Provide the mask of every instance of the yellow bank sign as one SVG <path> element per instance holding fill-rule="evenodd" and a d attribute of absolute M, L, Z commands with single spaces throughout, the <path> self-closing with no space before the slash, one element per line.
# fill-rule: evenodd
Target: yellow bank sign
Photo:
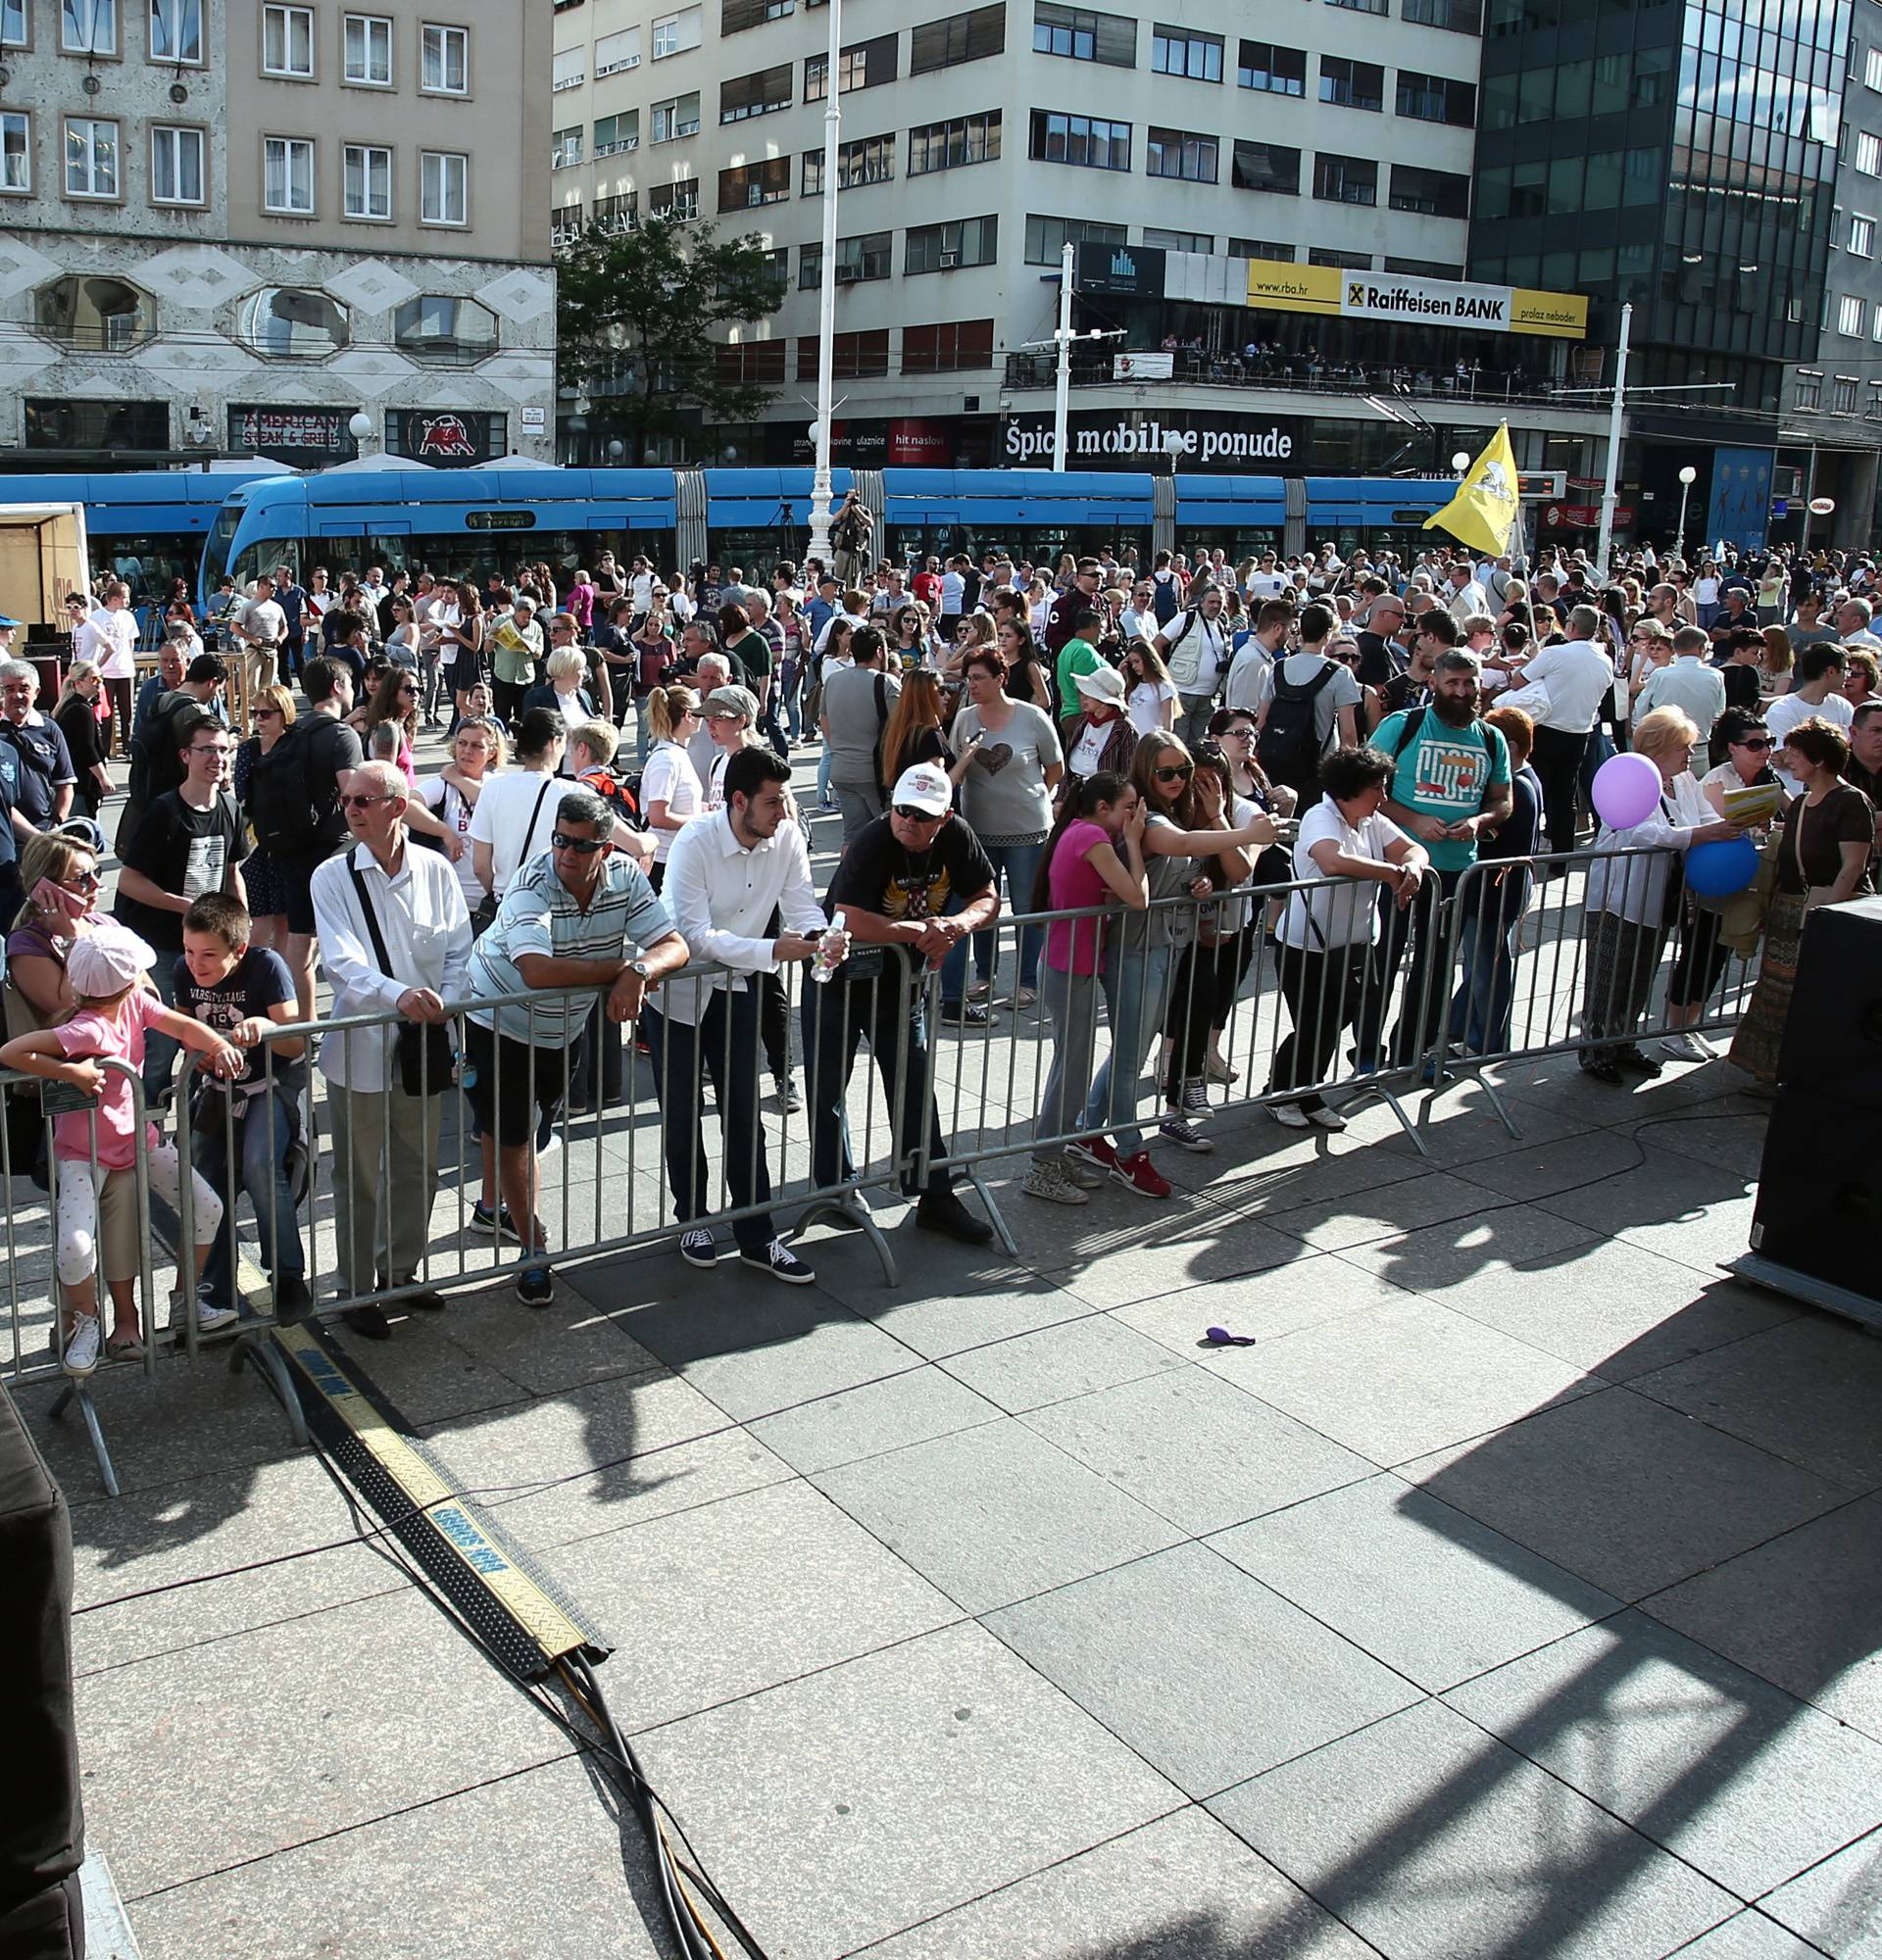
<path fill-rule="evenodd" d="M 1587 300 L 1580 295 L 1393 274 L 1382 276 L 1337 269 L 1251 259 L 1246 262 L 1248 304 L 1260 308 L 1319 316 L 1470 327 L 1479 331 L 1511 332 L 1578 339 L 1586 337 Z"/>

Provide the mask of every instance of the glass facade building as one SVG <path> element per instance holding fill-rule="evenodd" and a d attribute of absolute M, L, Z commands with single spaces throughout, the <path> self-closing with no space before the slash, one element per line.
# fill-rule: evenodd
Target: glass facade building
<path fill-rule="evenodd" d="M 1633 304 L 1634 384 L 1731 382 L 1709 405 L 1773 417 L 1780 408 L 1785 366 L 1813 357 L 1823 323 L 1843 98 L 1851 39 L 1851 0 L 1488 0 L 1485 22 L 1476 207 L 1469 245 L 1471 278 L 1583 292 L 1591 296 L 1590 344 L 1613 345 L 1621 303 Z"/>

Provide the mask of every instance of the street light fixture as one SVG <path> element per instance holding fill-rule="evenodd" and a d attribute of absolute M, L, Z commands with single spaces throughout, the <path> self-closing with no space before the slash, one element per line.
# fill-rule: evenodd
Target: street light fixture
<path fill-rule="evenodd" d="M 1681 488 L 1681 494 L 1677 535 L 1677 552 L 1683 563 L 1685 556 L 1685 535 L 1689 493 L 1698 473 L 1695 466 L 1687 465 L 1680 468 L 1677 473 Z"/>
<path fill-rule="evenodd" d="M 1469 453 L 1461 450 L 1454 453 L 1451 459 L 1451 467 L 1461 478 L 1469 469 L 1471 459 Z"/>

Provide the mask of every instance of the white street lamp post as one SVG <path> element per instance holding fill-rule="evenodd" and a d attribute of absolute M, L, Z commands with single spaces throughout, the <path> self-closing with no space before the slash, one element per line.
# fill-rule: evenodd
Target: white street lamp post
<path fill-rule="evenodd" d="M 1617 487 L 1624 417 L 1624 397 L 1632 314 L 1631 303 L 1621 308 L 1607 452 L 1607 460 L 1597 546 L 1597 574 L 1604 587 L 1608 579 L 1617 498 Z"/>
<path fill-rule="evenodd" d="M 1681 488 L 1681 493 L 1676 540 L 1676 549 L 1683 563 L 1685 556 L 1685 538 L 1689 494 L 1698 472 L 1694 466 L 1689 465 L 1681 467 L 1677 473 Z"/>
<path fill-rule="evenodd" d="M 841 0 L 828 0 L 828 41 L 826 62 L 822 196 L 822 232 L 818 333 L 819 360 L 815 436 L 815 467 L 808 552 L 827 568 L 832 563 L 830 535 L 831 491 L 831 443 L 833 413 L 833 348 L 835 328 L 835 261 L 837 230 L 838 161 L 840 122 Z"/>

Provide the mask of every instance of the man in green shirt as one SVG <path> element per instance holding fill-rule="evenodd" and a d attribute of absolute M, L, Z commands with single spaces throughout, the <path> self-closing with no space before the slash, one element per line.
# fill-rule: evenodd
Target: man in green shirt
<path fill-rule="evenodd" d="M 1059 654 L 1056 665 L 1056 680 L 1058 700 L 1063 710 L 1065 703 L 1077 703 L 1075 682 L 1078 675 L 1097 671 L 1105 662 L 1087 635 L 1095 636 L 1103 629 L 1102 615 L 1093 608 L 1085 607 L 1074 611 L 1070 619 L 1071 636 Z"/>

